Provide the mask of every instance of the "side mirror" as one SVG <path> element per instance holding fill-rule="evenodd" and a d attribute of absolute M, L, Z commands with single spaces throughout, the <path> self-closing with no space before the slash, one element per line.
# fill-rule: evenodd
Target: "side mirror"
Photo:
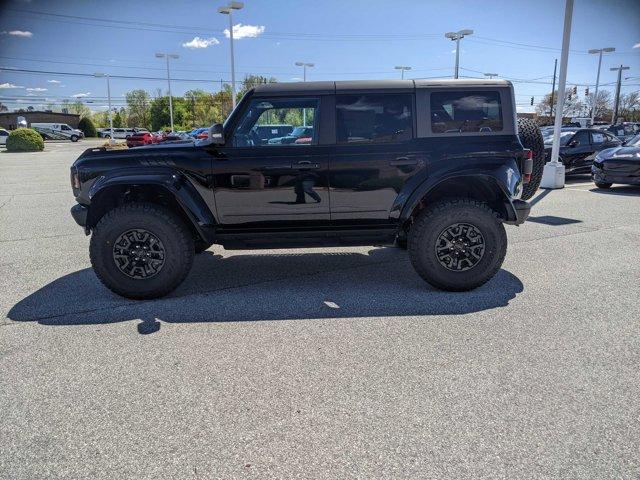
<path fill-rule="evenodd" d="M 225 141 L 223 128 L 223 124 L 218 123 L 211 126 L 209 130 L 209 139 L 213 144 L 218 145 L 224 145 Z"/>
<path fill-rule="evenodd" d="M 569 143 L 569 147 L 575 147 L 579 146 L 580 142 L 577 140 L 573 140 Z"/>

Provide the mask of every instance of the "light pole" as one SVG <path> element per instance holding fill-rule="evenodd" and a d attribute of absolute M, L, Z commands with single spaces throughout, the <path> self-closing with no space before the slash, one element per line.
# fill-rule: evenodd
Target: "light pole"
<path fill-rule="evenodd" d="M 294 63 L 296 64 L 294 65 L 303 67 L 303 81 L 306 82 L 306 71 L 307 67 L 311 68 L 315 66 L 315 64 L 314 63 L 296 62 Z"/>
<path fill-rule="evenodd" d="M 303 81 L 306 82 L 306 71 L 307 67 L 311 68 L 315 66 L 315 64 L 313 63 L 297 62 L 296 61 L 294 65 L 303 67 Z M 306 108 L 303 108 L 303 126 L 306 126 Z"/>
<path fill-rule="evenodd" d="M 170 76 L 169 59 L 178 59 L 179 55 L 175 54 L 163 53 L 155 53 L 156 58 L 166 58 L 167 75 L 168 87 L 169 103 L 170 119 L 171 132 L 175 131 L 174 130 L 174 125 L 172 103 L 172 96 L 171 89 Z"/>
<path fill-rule="evenodd" d="M 404 72 L 412 69 L 412 67 L 408 66 L 395 66 L 394 69 L 402 71 L 401 72 L 401 79 L 404 79 Z"/>
<path fill-rule="evenodd" d="M 484 73 L 484 76 L 490 79 L 492 79 L 499 76 L 497 73 Z"/>
<path fill-rule="evenodd" d="M 621 87 L 622 71 L 631 69 L 627 66 L 620 65 L 620 67 L 610 68 L 610 71 L 618 71 L 618 75 L 616 89 L 614 108 L 612 116 L 612 124 L 616 125 L 618 118 L 618 114 L 620 93 Z"/>
<path fill-rule="evenodd" d="M 232 11 L 242 9 L 245 5 L 241 2 L 232 1 L 226 6 L 218 8 L 218 13 L 224 14 L 229 16 L 229 31 L 230 43 L 231 63 L 231 67 L 232 99 L 232 108 L 235 109 L 236 105 L 236 85 L 235 76 L 234 53 L 234 43 L 233 28 Z"/>
<path fill-rule="evenodd" d="M 597 97 L 599 85 L 599 79 L 600 75 L 602 58 L 602 54 L 606 52 L 614 52 L 616 48 L 612 47 L 606 47 L 608 48 L 596 49 L 592 49 L 587 52 L 590 54 L 598 54 L 599 57 L 598 64 L 596 83 L 594 95 L 592 103 L 591 116 L 591 125 L 594 125 L 594 120 L 597 103 Z"/>
<path fill-rule="evenodd" d="M 566 82 L 567 69 L 570 41 L 574 0 L 566 0 L 565 7 L 565 12 L 559 77 L 558 84 L 557 106 L 556 107 L 551 159 L 544 167 L 541 183 L 541 187 L 551 189 L 563 188 L 565 183 L 565 166 L 559 160 L 560 135 L 561 131 Z"/>
<path fill-rule="evenodd" d="M 110 86 L 109 75 L 105 73 L 101 73 L 97 72 L 98 73 L 94 73 L 94 77 L 101 78 L 106 78 L 107 82 L 108 103 L 109 115 L 110 133 L 109 144 L 114 145 L 115 141 L 113 137 L 113 121 L 111 103 Z"/>
<path fill-rule="evenodd" d="M 470 29 L 464 29 L 457 32 L 449 32 L 445 34 L 445 38 L 451 39 L 451 40 L 456 42 L 456 48 L 455 67 L 454 78 L 457 79 L 459 78 L 459 48 L 460 40 L 466 36 L 475 33 Z"/>

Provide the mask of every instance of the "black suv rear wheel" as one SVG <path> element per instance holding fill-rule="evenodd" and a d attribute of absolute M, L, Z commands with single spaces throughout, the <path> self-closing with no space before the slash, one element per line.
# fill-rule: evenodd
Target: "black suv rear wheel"
<path fill-rule="evenodd" d="M 91 263 L 98 278 L 109 289 L 122 296 L 135 299 L 147 299 L 160 297 L 172 291 L 184 280 L 192 265 L 194 254 L 194 246 L 192 234 L 182 220 L 171 211 L 158 205 L 141 203 L 130 203 L 114 209 L 105 214 L 93 231 L 90 246 Z"/>
<path fill-rule="evenodd" d="M 480 286 L 492 278 L 500 268 L 506 255 L 507 240 L 504 227 L 493 210 L 484 203 L 468 199 L 455 199 L 438 203 L 420 213 L 409 231 L 409 242 L 408 247 L 411 261 L 418 274 L 427 282 L 437 288 L 450 291 L 466 291 Z"/>

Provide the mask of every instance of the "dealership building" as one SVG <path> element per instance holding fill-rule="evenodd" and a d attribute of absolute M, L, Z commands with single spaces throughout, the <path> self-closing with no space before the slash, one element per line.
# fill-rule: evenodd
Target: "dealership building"
<path fill-rule="evenodd" d="M 66 124 L 73 128 L 78 128 L 80 116 L 75 114 L 51 112 L 52 111 L 24 111 L 20 112 L 4 112 L 0 113 L 0 127 L 5 129 L 12 130 L 18 127 L 18 117 L 23 117 L 29 126 L 33 123 L 57 123 Z"/>

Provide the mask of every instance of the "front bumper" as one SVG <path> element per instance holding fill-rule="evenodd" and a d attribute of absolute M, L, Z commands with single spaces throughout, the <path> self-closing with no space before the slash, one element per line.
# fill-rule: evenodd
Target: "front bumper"
<path fill-rule="evenodd" d="M 88 209 L 86 206 L 77 204 L 72 207 L 70 211 L 73 218 L 79 226 L 86 228 Z"/>

